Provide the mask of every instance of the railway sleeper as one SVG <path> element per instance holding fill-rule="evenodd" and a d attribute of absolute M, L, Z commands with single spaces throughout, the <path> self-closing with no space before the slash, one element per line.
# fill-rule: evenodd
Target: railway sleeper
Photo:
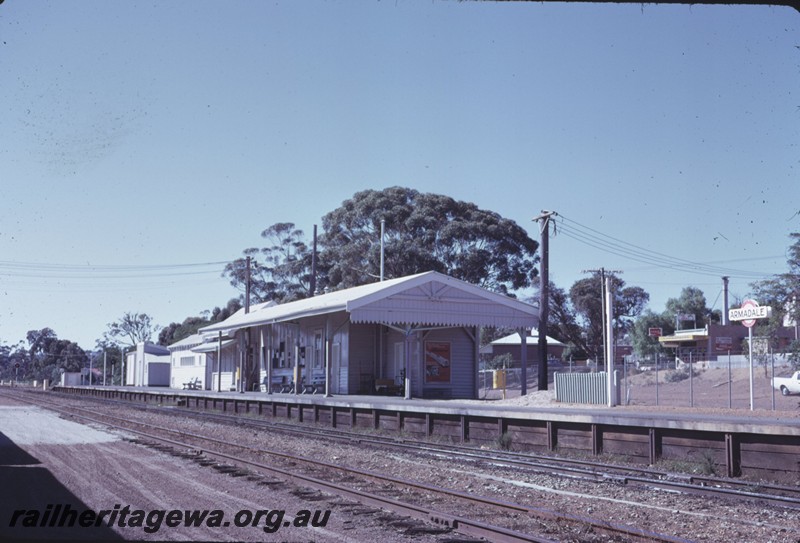
<path fill-rule="evenodd" d="M 284 483 L 283 481 L 277 480 L 262 480 L 258 482 L 257 481 L 257 485 L 264 486 L 272 486 L 283 485 Z"/>
<path fill-rule="evenodd" d="M 441 526 L 435 525 L 433 526 L 425 524 L 419 524 L 415 526 L 411 526 L 403 533 L 406 535 L 437 535 L 449 533 L 452 529 L 446 526 Z"/>
<path fill-rule="evenodd" d="M 309 501 L 322 501 L 327 499 L 328 497 L 319 491 L 311 489 L 304 489 L 294 489 L 291 493 L 301 499 Z"/>
<path fill-rule="evenodd" d="M 366 515 L 372 515 L 384 512 L 383 510 L 378 508 L 371 508 L 357 504 L 349 507 L 351 508 L 346 510 L 347 513 L 357 516 Z"/>
<path fill-rule="evenodd" d="M 628 484 L 628 480 L 626 477 L 612 474 L 603 474 L 602 479 L 607 482 L 623 486 Z"/>
<path fill-rule="evenodd" d="M 233 473 L 239 471 L 241 468 L 227 464 L 214 463 L 211 467 L 217 471 L 222 473 L 227 474 Z"/>

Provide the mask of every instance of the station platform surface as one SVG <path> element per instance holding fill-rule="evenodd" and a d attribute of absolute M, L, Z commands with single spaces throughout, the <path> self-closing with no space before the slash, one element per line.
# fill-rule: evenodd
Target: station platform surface
<path fill-rule="evenodd" d="M 418 398 L 406 399 L 400 396 L 362 395 L 339 395 L 247 392 L 174 389 L 163 387 L 102 386 L 65 387 L 65 388 L 116 391 L 175 398 L 212 398 L 239 401 L 305 405 L 325 405 L 344 409 L 389 411 L 475 417 L 539 420 L 569 423 L 643 427 L 669 429 L 795 436 L 800 436 L 800 413 L 783 411 L 732 409 L 716 409 L 640 406 L 633 405 L 617 406 L 573 404 L 521 405 L 495 400 L 429 399 Z"/>

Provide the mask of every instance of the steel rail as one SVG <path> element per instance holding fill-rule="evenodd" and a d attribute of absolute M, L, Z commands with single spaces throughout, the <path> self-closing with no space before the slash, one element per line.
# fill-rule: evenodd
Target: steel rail
<path fill-rule="evenodd" d="M 633 483 L 654 488 L 694 495 L 754 500 L 778 506 L 800 509 L 800 488 L 761 483 L 757 484 L 728 478 L 713 478 L 694 475 L 677 475 L 673 473 L 631 466 L 621 466 L 568 458 L 554 458 L 536 454 L 489 451 L 451 444 L 444 448 L 420 441 L 377 436 L 366 436 L 362 433 L 343 430 L 333 430 L 317 427 L 307 428 L 297 425 L 262 419 L 249 418 L 245 416 L 210 412 L 206 410 L 176 410 L 171 407 L 160 407 L 122 400 L 112 400 L 91 396 L 85 399 L 97 402 L 121 403 L 178 416 L 185 415 L 258 427 L 281 430 L 294 435 L 302 434 L 317 437 L 321 435 L 338 440 L 354 440 L 360 443 L 370 443 L 382 446 L 453 456 L 457 454 L 464 458 L 472 458 L 484 462 L 491 461 L 501 465 L 520 467 L 537 472 L 555 473 L 572 478 L 581 478 L 597 482 Z M 753 492 L 753 486 L 772 492 Z"/>
<path fill-rule="evenodd" d="M 619 466 L 575 459 L 546 457 L 541 455 L 480 450 L 453 444 L 444 448 L 413 440 L 376 436 L 369 436 L 356 432 L 315 427 L 311 428 L 263 419 L 249 418 L 245 416 L 210 412 L 205 410 L 176 410 L 171 407 L 154 406 L 123 400 L 90 397 L 80 398 L 100 403 L 118 403 L 177 416 L 190 416 L 257 427 L 282 430 L 293 435 L 303 434 L 316 437 L 320 435 L 339 440 L 347 440 L 409 450 L 467 458 L 509 466 L 520 467 L 536 472 L 543 472 L 599 482 L 629 483 L 692 495 L 731 498 L 742 500 L 755 500 L 777 506 L 800 509 L 800 488 L 760 483 L 756 484 L 727 478 L 714 478 L 691 475 L 678 475 L 662 471 L 628 466 Z M 773 492 L 752 492 L 753 486 Z M 66 394 L 59 394 L 65 397 L 73 397 Z"/>
<path fill-rule="evenodd" d="M 313 466 L 337 470 L 386 482 L 450 496 L 469 502 L 487 505 L 503 510 L 516 512 L 554 521 L 566 521 L 590 527 L 617 536 L 624 536 L 642 541 L 672 543 L 690 543 L 685 539 L 643 530 L 637 527 L 613 524 L 606 521 L 557 512 L 541 508 L 501 501 L 491 498 L 478 496 L 417 481 L 400 479 L 366 470 L 360 470 L 267 449 L 257 449 L 209 437 L 96 412 L 83 408 L 72 408 L 106 418 L 229 447 L 235 447 L 256 454 L 263 454 L 306 463 Z M 345 487 L 339 484 L 292 472 L 204 447 L 200 451 L 205 455 L 248 466 L 277 475 L 293 482 L 308 485 L 316 489 L 346 496 L 361 502 L 402 512 L 410 516 L 450 528 L 471 536 L 482 537 L 501 543 L 530 542 L 536 543 L 553 541 L 533 535 L 521 533 L 454 515 L 402 502 L 382 496 Z M 139 435 L 148 439 L 191 450 L 197 450 L 196 445 L 159 436 L 85 415 L 80 415 L 59 407 L 45 407 L 64 414 Z M 24 398 L 25 402 L 37 405 L 37 403 Z"/>

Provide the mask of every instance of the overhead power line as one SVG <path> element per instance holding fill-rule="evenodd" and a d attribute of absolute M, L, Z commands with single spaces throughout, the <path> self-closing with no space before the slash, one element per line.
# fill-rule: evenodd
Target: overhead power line
<path fill-rule="evenodd" d="M 66 280 L 85 279 L 133 279 L 167 277 L 179 277 L 212 274 L 220 274 L 228 262 L 210 262 L 185 264 L 121 265 L 94 265 L 90 263 L 83 265 L 48 263 L 0 261 L 0 277 L 16 279 L 62 279 Z"/>
<path fill-rule="evenodd" d="M 659 268 L 669 269 L 689 273 L 712 276 L 719 276 L 724 275 L 746 279 L 760 279 L 774 274 L 731 268 L 693 261 L 669 255 L 629 243 L 603 233 L 563 216 L 562 213 L 559 233 L 598 250 Z M 752 259 L 738 259 L 731 262 L 746 261 Z M 781 255 L 777 255 L 769 258 L 776 258 Z"/>

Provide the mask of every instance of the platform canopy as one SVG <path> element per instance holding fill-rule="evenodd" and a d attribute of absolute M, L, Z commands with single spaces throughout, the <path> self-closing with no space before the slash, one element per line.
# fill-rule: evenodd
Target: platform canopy
<path fill-rule="evenodd" d="M 528 328 L 538 326 L 538 309 L 531 305 L 436 272 L 426 272 L 419 274 L 355 287 L 289 303 L 260 308 L 247 314 L 239 313 L 224 321 L 199 329 L 202 334 L 221 333 L 231 335 L 240 329 L 269 324 L 273 324 L 340 312 L 347 312 L 352 323 L 373 323 L 399 327 L 410 326 L 417 328 L 422 326 L 439 327 L 482 326 Z"/>

